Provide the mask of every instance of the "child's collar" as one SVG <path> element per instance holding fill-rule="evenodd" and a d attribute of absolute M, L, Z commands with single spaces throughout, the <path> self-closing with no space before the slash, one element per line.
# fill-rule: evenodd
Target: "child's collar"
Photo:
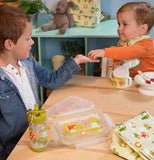
<path fill-rule="evenodd" d="M 118 46 L 120 47 L 127 46 L 131 46 L 135 44 L 140 41 L 147 39 L 151 38 L 150 37 L 150 35 L 145 35 L 141 36 L 128 40 L 124 42 L 125 41 L 119 41 Z"/>
<path fill-rule="evenodd" d="M 134 45 L 135 44 L 140 41 L 147 39 L 151 38 L 150 37 L 149 35 L 142 35 L 144 36 L 137 37 L 129 40 L 125 42 L 121 41 L 119 41 L 118 46 L 120 47 L 124 47 L 125 45 L 125 47 Z M 139 64 L 140 66 L 141 60 L 138 58 L 134 59 L 128 60 L 122 60 L 121 59 L 120 64 L 126 64 L 129 69 L 131 69 L 137 67 Z"/>

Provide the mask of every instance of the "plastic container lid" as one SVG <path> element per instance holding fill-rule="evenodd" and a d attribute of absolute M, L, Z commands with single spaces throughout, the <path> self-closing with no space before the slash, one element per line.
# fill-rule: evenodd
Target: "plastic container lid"
<path fill-rule="evenodd" d="M 65 115 L 66 115 L 79 112 L 88 110 L 94 108 L 94 103 L 92 101 L 86 100 L 76 96 L 70 96 L 65 99 L 54 105 L 47 109 L 47 116 L 48 120 L 52 120 L 51 121 L 58 117 Z"/>
<path fill-rule="evenodd" d="M 107 121 L 103 113 L 93 108 L 93 109 L 82 111 L 81 111 L 77 113 L 73 113 L 68 115 L 64 115 L 58 118 L 56 118 L 50 130 L 53 137 L 54 141 L 60 141 L 64 144 L 69 145 L 75 145 L 77 149 L 78 148 L 82 148 L 88 145 L 96 143 L 99 143 L 108 139 L 111 138 L 110 135 L 111 127 Z"/>

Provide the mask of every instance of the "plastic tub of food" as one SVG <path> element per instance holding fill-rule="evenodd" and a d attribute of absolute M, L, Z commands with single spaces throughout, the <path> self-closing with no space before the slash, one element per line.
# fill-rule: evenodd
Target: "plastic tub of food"
<path fill-rule="evenodd" d="M 66 115 L 64 115 L 58 118 L 54 121 L 52 126 L 50 130 L 53 137 L 54 141 L 59 141 L 64 144 L 67 145 L 76 145 L 74 146 L 78 149 L 83 148 L 86 146 L 90 146 L 88 145 L 99 143 L 107 140 L 112 137 L 111 136 L 110 131 L 111 133 L 111 127 L 108 122 L 106 118 L 103 113 L 98 110 L 94 108 L 93 109 L 82 111 L 79 112 Z"/>

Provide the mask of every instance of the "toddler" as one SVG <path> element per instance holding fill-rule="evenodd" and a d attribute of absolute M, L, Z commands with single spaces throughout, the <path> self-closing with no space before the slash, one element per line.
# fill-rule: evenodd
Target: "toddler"
<path fill-rule="evenodd" d="M 89 62 L 98 62 L 85 56 L 81 55 L 77 55 L 74 59 L 72 58 L 67 59 L 63 66 L 56 71 L 51 73 L 50 71 L 42 66 L 34 59 L 30 53 L 31 47 L 35 42 L 31 39 L 32 32 L 32 28 L 29 17 L 19 8 L 10 7 L 6 5 L 2 5 L 0 8 L 0 160 L 6 159 L 21 137 L 27 128 L 28 127 L 27 114 L 28 109 L 34 109 L 34 104 L 36 103 L 40 104 L 38 93 L 38 85 L 54 90 L 61 86 L 65 82 L 73 76 L 77 72 L 80 70 L 79 64 Z"/>
<path fill-rule="evenodd" d="M 120 38 L 119 42 L 118 47 L 114 47 L 102 49 L 98 49 L 90 51 L 88 54 L 88 56 L 94 59 L 96 59 L 99 57 L 105 57 L 112 58 L 114 61 L 114 66 L 129 62 L 128 61 L 128 60 L 133 60 L 133 62 L 137 62 L 135 66 L 132 68 L 130 68 L 130 76 L 133 77 L 137 74 L 138 74 L 138 70 L 140 70 L 144 72 L 147 71 L 154 71 L 154 44 L 153 40 L 149 35 L 150 31 L 154 24 L 154 8 L 151 7 L 149 3 L 145 2 L 130 2 L 125 4 L 118 10 L 117 15 L 117 21 L 119 25 L 118 28 L 118 34 Z"/>

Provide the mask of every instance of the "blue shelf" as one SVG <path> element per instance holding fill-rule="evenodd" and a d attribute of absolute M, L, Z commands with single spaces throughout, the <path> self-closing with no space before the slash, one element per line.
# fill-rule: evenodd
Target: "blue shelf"
<path fill-rule="evenodd" d="M 33 30 L 33 32 L 32 36 L 35 37 L 118 37 L 117 30 L 118 25 L 116 20 L 106 20 L 108 21 L 104 21 L 99 24 L 94 28 L 78 27 L 68 28 L 65 34 L 62 35 L 58 33 L 58 29 L 50 31 L 47 31 L 45 32 L 40 29 L 40 27 Z"/>

